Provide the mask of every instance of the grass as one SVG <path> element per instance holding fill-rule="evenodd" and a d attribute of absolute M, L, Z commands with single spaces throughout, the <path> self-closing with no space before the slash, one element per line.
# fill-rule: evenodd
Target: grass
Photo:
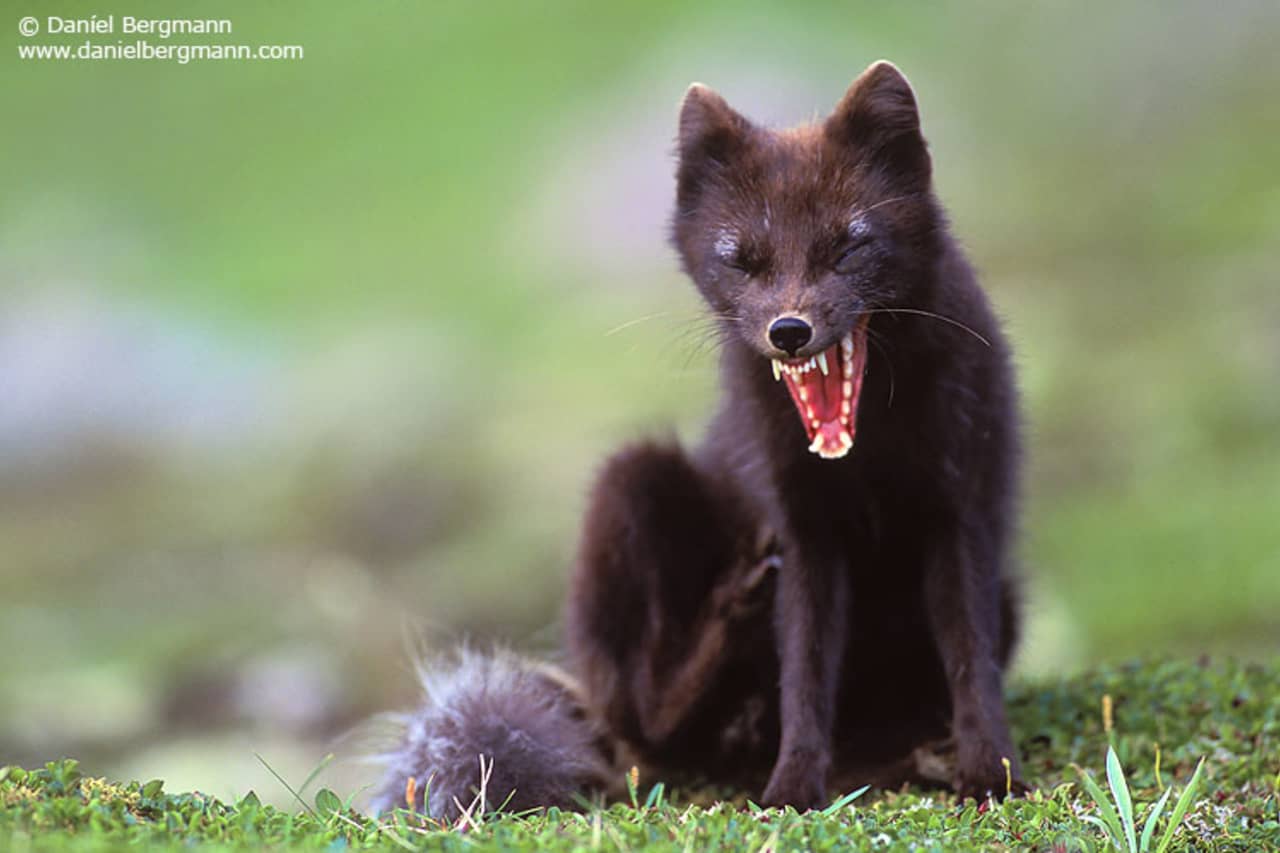
<path fill-rule="evenodd" d="M 1107 753 L 1107 776 L 1114 804 L 1087 771 L 1081 771 L 1081 781 L 1096 805 L 1101 817 L 1086 816 L 1086 820 L 1102 829 L 1113 847 L 1133 853 L 1149 853 L 1155 841 L 1155 853 L 1162 853 L 1169 848 L 1196 793 L 1204 764 L 1203 757 L 1182 791 L 1157 842 L 1155 832 L 1173 789 L 1167 788 L 1157 801 L 1147 809 L 1141 835 L 1137 836 L 1137 824 L 1134 801 L 1118 757 L 1113 747 L 1109 747 Z"/>
<path fill-rule="evenodd" d="M 401 3 L 373 15 L 359 4 L 322 2 L 325 14 L 300 15 L 288 4 L 223 1 L 239 41 L 305 45 L 306 60 L 288 64 L 18 63 L 12 23 L 0 38 L 0 116 L 0 338 L 44 342 L 0 358 L 0 426 L 34 415 L 31 445 L 0 440 L 0 650 L 0 703 L 0 762 L 37 766 L 66 752 L 112 778 L 164 776 L 174 790 L 198 787 L 230 800 L 257 784 L 264 803 L 290 802 L 241 745 L 248 739 L 291 781 L 351 723 L 410 696 L 403 634 L 496 639 L 523 646 L 555 646 L 565 575 L 591 473 L 618 443 L 671 429 L 693 440 L 712 410 L 716 371 L 692 291 L 665 244 L 675 107 L 688 81 L 703 79 L 753 115 L 788 123 L 828 109 L 869 60 L 891 57 L 909 73 L 922 103 L 942 198 L 1011 332 L 1028 414 L 1028 501 L 1022 550 L 1030 585 L 1024 672 L 1055 673 L 1148 652 L 1274 656 L 1280 607 L 1280 356 L 1274 331 L 1280 321 L 1280 182 L 1274 181 L 1277 4 L 1112 5 L 1104 24 L 1089 4 L 1024 4 L 993 19 L 957 5 L 812 3 L 803 14 L 762 3 L 526 4 Z M 207 702 L 202 697 L 255 696 L 255 675 L 286 668 L 309 686 L 275 702 Z M 179 18 L 202 3 L 133 0 L 130 15 Z M 1118 756 L 1132 773 L 1151 764 L 1150 745 Z M 1102 748 L 1072 759 L 1100 768 Z"/>
<path fill-rule="evenodd" d="M 342 797 L 324 788 L 308 798 L 309 779 L 296 788 L 281 779 L 298 806 L 287 811 L 263 804 L 253 791 L 232 803 L 198 793 L 166 793 L 161 782 L 117 784 L 82 774 L 75 760 L 56 761 L 39 770 L 0 769 L 0 845 L 9 849 L 96 850 L 125 845 L 209 849 L 283 848 L 409 850 L 491 850 L 512 848 L 562 850 L 842 849 L 1241 850 L 1274 849 L 1280 842 L 1280 659 L 1267 664 L 1152 661 L 1096 669 L 1066 680 L 1015 685 L 1010 691 L 1010 710 L 1029 777 L 1038 787 L 1030 796 L 1002 803 L 959 803 L 950 795 L 913 789 L 895 792 L 850 792 L 819 813 L 761 809 L 741 798 L 703 803 L 705 793 L 667 792 L 660 780 L 631 780 L 629 801 L 576 813 L 553 810 L 518 815 L 476 814 L 445 826 L 402 810 L 377 822 L 357 811 L 358 793 Z M 1112 794 L 1105 794 L 1092 776 L 1106 774 Z"/>

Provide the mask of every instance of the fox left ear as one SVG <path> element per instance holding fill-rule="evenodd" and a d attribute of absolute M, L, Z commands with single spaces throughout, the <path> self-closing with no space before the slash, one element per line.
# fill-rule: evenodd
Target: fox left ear
<path fill-rule="evenodd" d="M 904 75 L 890 62 L 881 60 L 868 67 L 853 83 L 824 125 L 824 134 L 834 142 L 856 148 L 898 170 L 909 172 L 919 177 L 928 177 L 931 167 L 926 143 L 921 132 L 919 114 L 913 90 Z"/>

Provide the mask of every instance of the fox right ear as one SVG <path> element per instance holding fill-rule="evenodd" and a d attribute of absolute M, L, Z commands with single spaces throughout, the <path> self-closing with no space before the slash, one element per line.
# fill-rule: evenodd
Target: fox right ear
<path fill-rule="evenodd" d="M 708 177 L 731 162 L 744 145 L 751 126 L 747 120 L 729 106 L 721 96 L 702 84 L 694 83 L 689 87 L 681 106 L 678 131 L 677 210 L 685 214 L 696 208 Z"/>
<path fill-rule="evenodd" d="M 742 144 L 751 124 L 728 105 L 722 97 L 703 84 L 695 83 L 688 88 L 681 106 L 678 135 L 678 150 L 682 167 L 709 160 L 725 164 Z"/>

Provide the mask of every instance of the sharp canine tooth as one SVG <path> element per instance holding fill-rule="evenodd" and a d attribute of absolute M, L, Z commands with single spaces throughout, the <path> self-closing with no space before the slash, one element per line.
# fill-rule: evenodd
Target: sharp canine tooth
<path fill-rule="evenodd" d="M 776 382 L 781 380 L 781 367 L 780 363 L 776 358 L 771 360 L 773 374 Z"/>
<path fill-rule="evenodd" d="M 824 376 L 829 375 L 829 369 L 825 353 L 825 351 L 817 355 L 817 363 L 821 370 Z"/>

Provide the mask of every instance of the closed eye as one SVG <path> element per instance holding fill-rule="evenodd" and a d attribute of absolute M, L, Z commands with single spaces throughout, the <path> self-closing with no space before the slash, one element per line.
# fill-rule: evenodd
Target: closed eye
<path fill-rule="evenodd" d="M 840 272 L 850 272 L 857 262 L 860 255 L 864 254 L 865 250 L 873 244 L 873 239 L 869 236 L 847 246 L 836 261 L 835 269 Z"/>
<path fill-rule="evenodd" d="M 767 264 L 767 257 L 754 248 L 744 246 L 739 248 L 731 254 L 720 256 L 721 263 L 728 268 L 747 276 L 754 276 L 760 274 Z"/>

